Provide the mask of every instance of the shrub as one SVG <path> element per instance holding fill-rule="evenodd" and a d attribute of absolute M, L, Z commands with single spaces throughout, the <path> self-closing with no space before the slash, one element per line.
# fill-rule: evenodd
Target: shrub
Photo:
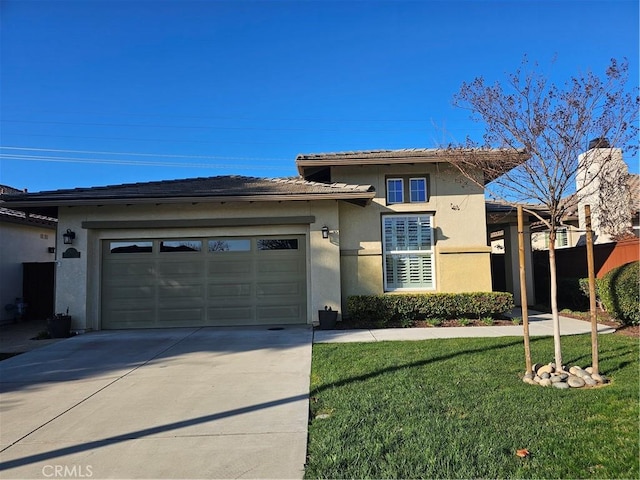
<path fill-rule="evenodd" d="M 437 327 L 441 325 L 442 323 L 442 319 L 438 318 L 430 318 L 426 319 L 426 321 L 427 324 L 433 327 Z"/>
<path fill-rule="evenodd" d="M 480 321 L 483 325 L 488 326 L 490 326 L 494 324 L 494 319 L 490 316 L 486 316 L 482 318 L 481 317 Z"/>
<path fill-rule="evenodd" d="M 572 278 L 558 278 L 557 295 L 558 306 L 560 309 L 564 308 L 568 308 L 572 310 L 581 310 L 589 307 L 589 302 L 588 279 Z M 586 280 L 586 295 L 583 287 L 583 281 Z"/>
<path fill-rule="evenodd" d="M 347 301 L 348 316 L 355 322 L 365 322 L 372 323 L 379 327 L 390 325 L 410 326 L 414 321 L 430 318 L 451 319 L 470 317 L 479 318 L 498 315 L 514 309 L 513 297 L 511 293 L 503 292 L 473 292 L 471 293 L 446 293 L 412 294 L 359 295 L 349 297 Z"/>
<path fill-rule="evenodd" d="M 607 273 L 603 278 L 597 280 L 597 291 L 605 309 L 619 320 L 625 324 L 634 325 L 640 324 L 640 295 L 639 290 L 640 268 L 640 262 L 635 261 L 616 268 Z"/>

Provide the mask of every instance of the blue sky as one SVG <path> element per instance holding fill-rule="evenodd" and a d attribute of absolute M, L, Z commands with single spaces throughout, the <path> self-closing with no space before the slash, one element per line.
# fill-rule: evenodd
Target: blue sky
<path fill-rule="evenodd" d="M 629 58 L 632 81 L 638 81 L 638 2 L 625 0 L 503 1 L 163 1 L 44 1 L 2 0 L 0 7 L 0 146 L 0 183 L 31 191 L 229 174 L 269 177 L 296 175 L 294 161 L 297 154 L 359 150 L 433 147 L 482 135 L 482 125 L 470 121 L 466 111 L 452 107 L 452 98 L 463 82 L 481 76 L 493 83 L 518 67 L 525 53 L 557 83 L 588 69 L 602 75 L 611 58 Z M 638 173 L 638 158 L 626 158 L 632 172 Z"/>

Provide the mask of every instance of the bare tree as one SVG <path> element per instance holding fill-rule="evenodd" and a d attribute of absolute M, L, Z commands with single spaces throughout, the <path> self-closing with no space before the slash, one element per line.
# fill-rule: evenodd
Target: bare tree
<path fill-rule="evenodd" d="M 475 142 L 468 138 L 464 145 L 451 146 L 453 162 L 466 177 L 486 188 L 491 199 L 513 205 L 524 204 L 526 212 L 540 219 L 549 232 L 550 297 L 554 330 L 555 362 L 558 368 L 562 367 L 557 291 L 555 244 L 557 230 L 570 206 L 565 200 L 572 192 L 579 196 L 582 190 L 588 188 L 601 171 L 607 171 L 616 149 L 608 146 L 616 146 L 633 155 L 637 152 L 638 116 L 639 97 L 637 86 L 627 87 L 628 62 L 612 59 L 602 79 L 590 72 L 570 78 L 561 86 L 557 86 L 538 70 L 538 65 L 530 66 L 525 56 L 520 68 L 508 76 L 505 83 L 489 85 L 480 77 L 469 83 L 464 83 L 454 98 L 454 105 L 470 110 L 473 119 L 485 123 L 486 129 L 482 142 Z M 524 161 L 514 155 L 514 160 L 499 164 L 488 161 L 481 153 L 488 148 L 501 148 L 513 151 L 524 151 L 529 158 Z M 597 145 L 600 155 L 580 155 L 593 139 L 603 139 Z M 576 175 L 580 168 L 590 172 L 576 191 Z M 527 209 L 525 205 L 543 205 L 546 211 L 544 215 L 534 209 Z M 478 181 L 478 170 L 484 173 L 484 183 Z M 464 150 L 465 155 L 454 155 L 458 150 Z"/>

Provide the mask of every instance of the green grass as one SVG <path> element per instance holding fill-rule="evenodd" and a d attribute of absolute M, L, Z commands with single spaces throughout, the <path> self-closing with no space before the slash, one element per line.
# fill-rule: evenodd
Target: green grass
<path fill-rule="evenodd" d="M 604 334 L 600 338 L 600 370 L 612 379 L 612 383 L 604 388 L 560 390 L 527 385 L 520 380 L 524 367 L 522 339 L 513 338 L 432 340 L 417 342 L 393 342 L 350 344 L 314 344 L 311 386 L 311 411 L 306 478 L 639 478 L 639 351 L 637 339 Z M 586 336 L 562 337 L 564 362 L 586 366 L 590 363 L 590 337 Z M 535 338 L 530 342 L 535 361 L 545 363 L 553 359 L 553 343 L 551 338 Z M 516 456 L 516 450 L 526 448 L 532 453 L 527 459 Z M 319 414 L 327 414 L 327 418 L 314 418 Z"/>

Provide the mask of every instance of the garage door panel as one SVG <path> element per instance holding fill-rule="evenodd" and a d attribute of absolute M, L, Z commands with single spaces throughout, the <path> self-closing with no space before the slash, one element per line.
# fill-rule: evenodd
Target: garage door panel
<path fill-rule="evenodd" d="M 244 283 L 246 284 L 211 285 L 209 287 L 209 296 L 208 294 L 209 303 L 217 304 L 232 303 L 236 303 L 240 301 L 250 302 L 254 295 L 253 285 Z"/>
<path fill-rule="evenodd" d="M 306 260 L 304 236 L 282 236 L 278 237 L 239 237 L 231 239 L 190 239 L 106 241 L 103 250 L 103 279 L 102 328 L 145 328 L 177 326 L 228 325 L 247 325 L 271 323 L 306 323 Z M 197 251 L 177 250 L 182 244 L 205 246 Z M 228 245 L 228 249 L 211 249 L 211 245 Z M 144 253 L 139 252 L 141 244 L 145 249 Z M 178 245 L 173 251 L 166 248 Z M 108 247 L 121 244 L 117 249 Z"/>
<path fill-rule="evenodd" d="M 207 309 L 208 319 L 208 323 L 212 323 L 216 325 L 224 326 L 235 325 L 243 325 L 252 324 L 251 320 L 255 317 L 254 311 L 253 307 L 211 307 Z"/>
<path fill-rule="evenodd" d="M 298 299 L 303 292 L 301 287 L 300 282 L 287 282 L 267 283 L 261 282 L 257 284 L 256 293 L 258 297 L 270 297 L 274 296 L 281 297 L 283 296 L 288 297 L 293 297 Z"/>
<path fill-rule="evenodd" d="M 111 295 L 111 303 L 121 300 L 142 301 L 155 299 L 155 288 L 151 286 L 138 286 L 118 285 L 110 287 Z"/>
<path fill-rule="evenodd" d="M 167 283 L 159 285 L 158 290 L 161 301 L 166 299 L 187 300 L 193 301 L 193 299 L 203 300 L 204 296 L 204 288 L 202 284 Z"/>
<path fill-rule="evenodd" d="M 114 329 L 129 328 L 146 328 L 150 320 L 153 320 L 155 313 L 155 309 L 127 309 L 123 310 L 115 309 L 111 311 L 109 327 Z"/>
<path fill-rule="evenodd" d="M 142 262 L 130 261 L 120 261 L 118 262 L 113 262 L 108 265 L 107 270 L 110 275 L 121 277 L 154 276 L 154 263 L 147 261 Z"/>
<path fill-rule="evenodd" d="M 304 273 L 304 264 L 298 259 L 279 258 L 279 259 L 260 260 L 257 266 L 257 270 L 258 274 L 267 274 L 271 275 L 286 274 L 293 274 L 298 275 Z"/>
<path fill-rule="evenodd" d="M 185 308 L 162 308 L 162 305 L 158 313 L 158 323 L 160 327 L 179 326 L 195 326 L 204 324 L 204 308 L 189 308 L 185 306 Z"/>
<path fill-rule="evenodd" d="M 237 261 L 228 260 L 223 261 L 219 260 L 209 262 L 209 275 L 221 274 L 232 275 L 243 275 L 252 274 L 253 266 L 250 260 L 244 259 Z"/>
<path fill-rule="evenodd" d="M 158 273 L 162 276 L 167 276 L 171 277 L 176 276 L 205 276 L 205 267 L 202 262 L 194 261 L 182 261 L 174 259 L 170 261 L 166 261 L 158 264 Z"/>
<path fill-rule="evenodd" d="M 301 309 L 299 305 L 279 305 L 275 306 L 263 306 L 257 308 L 257 318 L 259 323 L 299 323 L 299 319 L 301 315 Z"/>

